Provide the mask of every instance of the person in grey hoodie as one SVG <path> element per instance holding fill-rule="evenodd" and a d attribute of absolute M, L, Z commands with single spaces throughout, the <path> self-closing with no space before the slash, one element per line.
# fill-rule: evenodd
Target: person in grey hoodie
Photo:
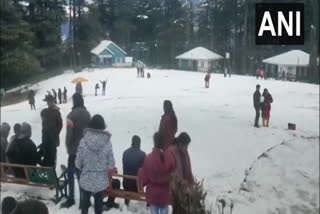
<path fill-rule="evenodd" d="M 89 112 L 85 109 L 84 102 L 82 95 L 76 92 L 72 97 L 73 101 L 73 106 L 72 111 L 68 114 L 67 119 L 66 143 L 68 155 L 68 169 L 67 173 L 68 177 L 69 193 L 68 199 L 63 203 L 61 204 L 61 208 L 69 208 L 75 204 L 74 197 L 74 173 L 79 181 L 79 173 L 76 169 L 75 164 L 76 154 L 78 149 L 79 143 L 83 136 L 84 129 L 87 128 L 91 117 Z M 81 199 L 81 194 L 80 197 Z"/>
<path fill-rule="evenodd" d="M 1 140 L 1 151 L 0 156 L 1 154 L 0 158 L 1 162 L 6 162 L 6 152 L 8 144 L 8 140 L 7 139 L 9 135 L 10 131 L 10 127 L 11 128 L 9 124 L 5 122 L 3 123 L 2 123 L 0 128 Z"/>
<path fill-rule="evenodd" d="M 80 170 L 80 182 L 79 182 L 82 194 L 81 210 L 81 214 L 88 214 L 88 209 L 90 205 L 90 196 L 93 195 L 95 200 L 94 206 L 95 214 L 101 214 L 103 210 L 103 202 L 104 192 L 109 185 L 107 170 L 115 167 L 115 161 L 111 141 L 111 133 L 105 130 L 106 126 L 103 117 L 99 115 L 95 115 L 89 122 L 89 128 L 84 131 L 84 136 L 80 142 L 76 156 L 75 166 Z"/>

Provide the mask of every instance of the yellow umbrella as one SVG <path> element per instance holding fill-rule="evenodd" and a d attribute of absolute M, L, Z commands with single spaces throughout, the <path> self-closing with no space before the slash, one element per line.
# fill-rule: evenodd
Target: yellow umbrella
<path fill-rule="evenodd" d="M 88 80 L 82 77 L 78 77 L 74 79 L 73 78 L 72 83 L 78 83 L 81 82 L 79 83 L 83 82 L 87 82 Z"/>

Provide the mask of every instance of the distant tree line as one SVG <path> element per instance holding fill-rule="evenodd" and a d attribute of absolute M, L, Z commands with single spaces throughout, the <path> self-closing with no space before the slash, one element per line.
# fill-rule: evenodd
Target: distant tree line
<path fill-rule="evenodd" d="M 110 39 L 127 51 L 127 53 L 136 59 L 140 59 L 151 66 L 160 66 L 164 68 L 176 68 L 175 56 L 197 46 L 202 46 L 224 56 L 227 51 L 231 56 L 230 64 L 233 72 L 241 74 L 251 74 L 260 65 L 262 59 L 294 48 L 301 49 L 311 54 L 310 65 L 310 81 L 319 82 L 319 72 L 316 68 L 316 59 L 319 55 L 319 0 L 282 0 L 289 3 L 300 2 L 305 4 L 305 44 L 301 46 L 256 46 L 254 37 L 255 27 L 255 3 L 264 2 L 278 2 L 273 0 L 202 0 L 198 2 L 187 0 L 92 0 L 90 4 L 84 0 L 1 0 L 1 87 L 9 87 L 20 83 L 26 79 L 43 71 L 52 71 L 68 67 L 76 69 L 90 65 L 91 59 L 90 50 L 103 39 Z M 67 22 L 69 27 L 68 38 L 62 41 L 61 25 Z"/>

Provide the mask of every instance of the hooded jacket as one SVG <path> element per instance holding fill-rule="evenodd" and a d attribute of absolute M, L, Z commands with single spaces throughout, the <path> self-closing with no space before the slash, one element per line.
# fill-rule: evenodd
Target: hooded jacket
<path fill-rule="evenodd" d="M 77 152 L 75 164 L 77 168 L 81 170 L 80 179 L 80 187 L 86 191 L 90 192 L 95 193 L 105 190 L 109 184 L 108 181 L 108 176 L 106 172 L 108 168 L 113 168 L 115 165 L 115 161 L 111 141 L 110 142 L 111 135 L 109 132 L 100 130 L 92 129 L 85 129 L 84 136 L 81 140 Z"/>
<path fill-rule="evenodd" d="M 0 126 L 1 142 L 1 152 L 0 156 L 1 162 L 6 162 L 6 152 L 8 144 L 8 140 L 7 140 L 10 130 L 10 125 L 6 123 L 2 123 L 1 128 Z"/>
<path fill-rule="evenodd" d="M 159 148 L 154 148 L 152 152 L 147 155 L 142 168 L 139 169 L 138 176 L 140 181 L 142 181 L 143 185 L 146 185 L 146 199 L 149 205 L 160 206 L 167 206 L 170 202 L 170 191 L 169 187 L 171 179 L 170 173 L 172 172 L 174 165 L 174 160 L 171 152 L 167 151 L 163 151 L 164 159 L 163 163 L 161 160 L 161 152 Z"/>

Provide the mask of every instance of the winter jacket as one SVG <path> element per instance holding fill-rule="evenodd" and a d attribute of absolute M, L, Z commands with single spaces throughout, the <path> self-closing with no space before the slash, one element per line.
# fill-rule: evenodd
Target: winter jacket
<path fill-rule="evenodd" d="M 42 125 L 43 132 L 52 132 L 52 137 L 56 138 L 54 140 L 56 144 L 56 146 L 59 146 L 60 143 L 59 136 L 60 133 L 63 125 L 62 124 L 62 120 L 60 112 L 58 107 L 56 105 L 55 107 L 51 107 L 44 109 L 41 111 Z"/>
<path fill-rule="evenodd" d="M 176 135 L 177 130 L 174 126 L 174 123 L 172 117 L 168 114 L 164 114 L 161 119 L 159 128 L 159 132 L 164 136 L 165 148 L 166 149 L 172 144 L 175 138 L 175 133 Z"/>
<path fill-rule="evenodd" d="M 7 139 L 10 131 L 10 127 L 9 124 L 5 123 L 3 123 L 0 128 L 1 142 L 1 154 L 0 158 L 1 162 L 6 162 L 6 152 L 8 145 L 8 141 Z"/>
<path fill-rule="evenodd" d="M 161 161 L 161 152 L 159 148 L 154 148 L 152 152 L 147 155 L 142 168 L 138 171 L 139 180 L 142 181 L 143 185 L 146 185 L 146 200 L 149 205 L 160 206 L 167 206 L 170 202 L 170 192 L 169 188 L 171 179 L 170 173 L 172 172 L 174 165 L 174 159 L 169 151 L 163 152 L 164 158 L 164 162 Z"/>
<path fill-rule="evenodd" d="M 7 156 L 10 163 L 20 164 L 27 165 L 37 165 L 39 158 L 37 151 L 36 145 L 34 143 L 29 137 L 24 137 L 26 138 L 16 138 L 12 143 L 9 148 L 7 152 Z M 24 171 L 20 169 L 13 169 L 14 173 L 16 177 L 25 177 Z"/>
<path fill-rule="evenodd" d="M 145 152 L 141 151 L 140 148 L 132 146 L 132 147 L 126 150 L 123 154 L 122 160 L 123 164 L 123 174 L 128 175 L 137 176 L 139 168 L 141 168 L 143 164 L 144 160 L 146 156 Z M 123 187 L 126 189 L 135 189 L 136 187 L 136 181 L 131 179 L 124 179 L 123 182 Z"/>
<path fill-rule="evenodd" d="M 175 145 L 171 145 L 168 150 L 172 153 L 172 155 L 175 159 L 175 166 L 172 175 L 173 178 L 177 178 L 179 180 L 184 182 L 182 183 L 190 187 L 190 185 L 194 182 L 193 177 L 191 165 L 190 157 L 188 152 L 184 153 L 178 150 L 178 147 Z"/>
<path fill-rule="evenodd" d="M 273 102 L 273 98 L 272 98 L 271 94 L 266 94 L 268 95 L 263 95 L 264 97 L 264 101 L 262 105 L 262 111 L 270 112 L 271 108 L 271 103 Z"/>
<path fill-rule="evenodd" d="M 34 104 L 35 102 L 35 97 L 34 99 L 35 95 L 33 91 L 30 91 L 28 95 L 29 104 Z"/>
<path fill-rule="evenodd" d="M 260 99 L 261 95 L 259 91 L 255 91 L 253 95 L 253 98 L 254 108 L 256 108 L 256 109 L 261 107 Z"/>
<path fill-rule="evenodd" d="M 111 142 L 110 140 L 111 136 L 110 132 L 92 129 L 85 129 L 84 136 L 80 142 L 76 156 L 75 164 L 77 168 L 81 170 L 79 186 L 86 191 L 90 192 L 95 193 L 105 190 L 109 184 L 108 180 L 108 176 L 106 172 L 108 168 L 113 168 L 115 165 L 115 161 Z"/>
<path fill-rule="evenodd" d="M 75 108 L 68 114 L 67 119 L 66 143 L 66 145 L 67 151 L 69 155 L 75 155 L 77 152 L 80 140 L 82 139 L 84 130 L 88 125 L 91 117 L 89 113 L 86 109 L 85 107 L 79 107 Z"/>
<path fill-rule="evenodd" d="M 106 87 L 106 85 L 107 81 L 100 81 L 102 85 L 102 88 L 105 89 Z"/>

